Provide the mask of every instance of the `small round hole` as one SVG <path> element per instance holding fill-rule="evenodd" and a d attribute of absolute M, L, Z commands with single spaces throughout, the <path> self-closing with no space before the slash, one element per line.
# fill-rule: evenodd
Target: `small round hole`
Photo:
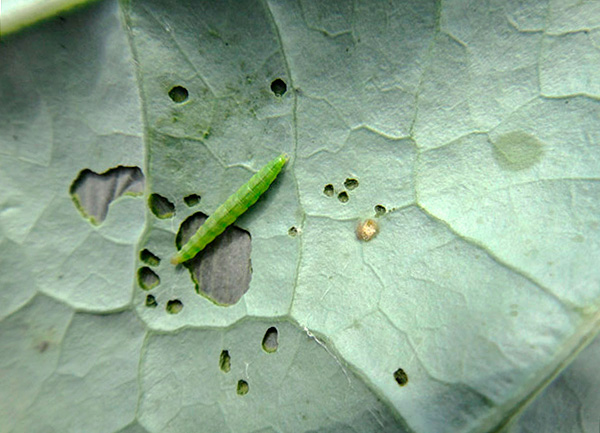
<path fill-rule="evenodd" d="M 191 194 L 183 198 L 185 203 L 188 207 L 192 207 L 196 205 L 200 202 L 201 198 L 201 196 L 197 194 Z"/>
<path fill-rule="evenodd" d="M 298 229 L 294 226 L 288 230 L 288 235 L 292 237 L 298 236 L 297 235 L 298 233 Z"/>
<path fill-rule="evenodd" d="M 286 92 L 287 90 L 287 86 L 285 82 L 281 79 L 277 78 L 271 84 L 271 89 L 274 94 L 279 97 L 283 96 Z"/>
<path fill-rule="evenodd" d="M 249 390 L 249 386 L 247 382 L 243 380 L 239 380 L 237 386 L 237 394 L 240 395 L 245 395 L 247 394 Z"/>
<path fill-rule="evenodd" d="M 323 192 L 326 196 L 331 197 L 334 195 L 334 188 L 332 184 L 328 184 L 324 186 Z"/>
<path fill-rule="evenodd" d="M 167 198 L 155 193 L 154 193 L 149 196 L 149 205 L 151 212 L 158 218 L 163 219 L 172 218 L 175 214 L 175 206 Z"/>
<path fill-rule="evenodd" d="M 160 263 L 160 258 L 147 249 L 143 249 L 140 253 L 140 260 L 151 266 L 158 266 Z"/>
<path fill-rule="evenodd" d="M 177 314 L 181 311 L 183 307 L 183 303 L 176 299 L 174 300 L 169 300 L 166 305 L 166 311 L 170 314 Z"/>
<path fill-rule="evenodd" d="M 398 385 L 402 387 L 406 385 L 408 381 L 408 377 L 404 370 L 400 368 L 394 372 L 394 378 Z"/>
<path fill-rule="evenodd" d="M 348 202 L 349 198 L 348 193 L 345 191 L 343 191 L 338 194 L 338 200 L 343 203 L 344 203 Z"/>
<path fill-rule="evenodd" d="M 219 361 L 219 366 L 221 370 L 222 371 L 226 373 L 230 371 L 231 367 L 231 358 L 229 354 L 228 350 L 223 350 L 221 353 Z"/>
<path fill-rule="evenodd" d="M 173 102 L 177 103 L 181 103 L 185 102 L 188 98 L 189 94 L 187 89 L 181 86 L 174 86 L 169 92 L 169 96 L 172 100 Z"/>
<path fill-rule="evenodd" d="M 145 303 L 146 307 L 153 308 L 157 307 L 157 302 L 154 296 L 152 295 L 147 295 Z"/>
<path fill-rule="evenodd" d="M 359 186 L 359 183 L 357 179 L 351 178 L 347 178 L 344 182 L 344 186 L 349 190 L 353 190 Z"/>
<path fill-rule="evenodd" d="M 265 352 L 269 353 L 273 353 L 277 350 L 278 346 L 278 331 L 276 327 L 270 327 L 266 332 L 263 339 L 262 343 L 262 347 Z"/>
<path fill-rule="evenodd" d="M 145 266 L 138 269 L 138 283 L 140 287 L 144 290 L 150 290 L 159 285 L 160 283 L 160 278 L 153 270 L 146 266 Z"/>
<path fill-rule="evenodd" d="M 376 205 L 374 208 L 377 217 L 384 215 L 386 213 L 386 209 L 385 206 L 381 205 Z"/>

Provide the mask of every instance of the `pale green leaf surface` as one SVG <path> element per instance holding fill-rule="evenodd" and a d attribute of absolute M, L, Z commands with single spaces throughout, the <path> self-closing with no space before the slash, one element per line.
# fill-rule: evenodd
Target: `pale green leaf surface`
<path fill-rule="evenodd" d="M 4 39 L 0 45 L 0 359 L 0 424 L 10 432 L 269 432 L 490 431 L 508 423 L 572 359 L 598 328 L 600 297 L 600 127 L 598 33 L 600 12 L 593 1 L 468 1 L 328 2 L 305 1 L 167 2 L 150 0 L 100 3 Z M 179 224 L 198 210 L 208 215 L 267 161 L 285 151 L 292 160 L 260 201 L 235 224 L 251 234 L 252 279 L 248 290 L 236 305 L 220 306 L 196 292 L 187 269 L 170 265 Z M 71 184 L 85 168 L 101 174 L 118 165 L 141 167 L 146 177 L 145 198 L 123 195 L 111 203 L 105 220 L 93 226 L 68 195 Z M 581 432 L 591 432 L 597 400 L 586 381 L 560 378 L 513 428 L 516 432 L 539 431 L 553 419 L 555 393 L 568 393 L 567 408 L 583 414 L 577 425 Z M 375 205 L 388 211 L 377 219 L 381 232 L 367 244 L 355 239 L 357 220 L 375 216 Z M 151 193 L 174 205 L 173 215 L 158 219 L 146 203 Z M 277 327 L 277 349 L 268 354 L 260 344 L 269 328 Z M 176 86 L 186 87 L 189 99 L 176 103 L 168 94 Z M 276 97 L 269 86 L 278 77 L 287 83 L 287 93 Z M 153 272 L 143 291 L 137 272 L 144 267 Z M 223 372 L 219 364 L 224 349 L 231 355 L 231 369 Z M 213 272 L 224 277 L 238 271 L 228 262 Z M 409 376 L 402 388 L 393 377 L 399 367 Z M 142 248 L 160 259 L 160 264 L 140 259 Z M 187 206 L 184 196 L 201 195 L 198 205 Z M 239 380 L 248 382 L 248 394 L 238 395 Z M 348 178 L 359 182 L 352 191 L 343 184 Z M 582 361 L 584 376 L 598 373 Z M 555 391 L 566 379 L 575 388 Z M 112 197 L 100 185 L 88 189 Z M 334 186 L 331 198 L 323 192 L 327 184 Z"/>

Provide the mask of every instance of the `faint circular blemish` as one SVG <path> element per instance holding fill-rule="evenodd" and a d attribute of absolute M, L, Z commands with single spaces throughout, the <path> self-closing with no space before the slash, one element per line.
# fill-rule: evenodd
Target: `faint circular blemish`
<path fill-rule="evenodd" d="M 502 168 L 512 171 L 517 171 L 529 168 L 539 162 L 543 154 L 543 143 L 533 136 L 523 131 L 514 131 L 499 136 L 495 141 L 492 141 L 493 147 L 493 154 L 496 161 Z"/>

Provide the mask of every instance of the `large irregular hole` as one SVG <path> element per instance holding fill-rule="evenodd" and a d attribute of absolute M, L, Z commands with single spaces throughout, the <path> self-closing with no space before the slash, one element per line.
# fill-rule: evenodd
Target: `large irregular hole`
<path fill-rule="evenodd" d="M 134 167 L 118 166 L 99 174 L 87 169 L 82 170 L 71 184 L 70 189 L 70 194 L 75 205 L 84 218 L 88 219 L 91 223 L 97 225 L 103 222 L 107 215 L 110 203 L 116 199 L 123 195 L 142 195 L 144 188 L 144 175 L 139 167 Z"/>
<path fill-rule="evenodd" d="M 231 367 L 231 358 L 228 351 L 227 350 L 223 350 L 220 355 L 219 364 L 220 370 L 226 373 L 230 371 Z"/>
<path fill-rule="evenodd" d="M 185 102 L 188 98 L 189 94 L 188 90 L 184 87 L 180 86 L 174 86 L 169 92 L 169 96 L 173 102 L 177 103 L 181 103 Z"/>
<path fill-rule="evenodd" d="M 154 193 L 149 196 L 149 206 L 151 211 L 157 218 L 162 219 L 172 218 L 175 214 L 175 205 L 166 198 L 158 194 Z"/>
<path fill-rule="evenodd" d="M 279 97 L 283 96 L 286 92 L 287 91 L 287 87 L 286 83 L 282 79 L 278 78 L 271 83 L 271 89 L 274 94 Z"/>
<path fill-rule="evenodd" d="M 219 305 L 227 306 L 235 304 L 248 291 L 251 278 L 251 264 L 250 260 L 251 248 L 251 238 L 248 232 L 232 225 L 192 259 L 184 263 L 189 270 L 197 292 Z M 203 213 L 198 212 L 185 219 L 181 225 L 176 237 L 176 243 L 178 250 L 190 238 L 207 218 Z"/>
<path fill-rule="evenodd" d="M 395 381 L 397 382 L 400 387 L 405 386 L 408 382 L 408 377 L 404 370 L 400 368 L 395 371 L 393 376 L 394 376 Z"/>
<path fill-rule="evenodd" d="M 262 349 L 268 353 L 272 353 L 276 351 L 278 347 L 278 330 L 274 327 L 270 327 L 266 332 L 262 341 Z"/>
<path fill-rule="evenodd" d="M 145 250 L 140 251 L 140 260 L 145 263 L 151 266 L 158 266 L 160 263 L 160 258 L 147 249 L 143 249 Z"/>
<path fill-rule="evenodd" d="M 249 390 L 249 386 L 247 382 L 244 380 L 239 380 L 237 386 L 237 394 L 242 396 L 247 394 Z"/>
<path fill-rule="evenodd" d="M 138 269 L 138 282 L 140 287 L 145 290 L 150 290 L 160 284 L 160 279 L 158 275 L 154 271 L 148 267 L 143 267 Z"/>

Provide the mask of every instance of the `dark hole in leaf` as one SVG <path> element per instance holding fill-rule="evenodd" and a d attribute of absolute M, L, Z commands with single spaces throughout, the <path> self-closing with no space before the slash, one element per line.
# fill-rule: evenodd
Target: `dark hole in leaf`
<path fill-rule="evenodd" d="M 87 169 L 82 170 L 71 184 L 70 189 L 70 193 L 74 204 L 84 218 L 88 219 L 91 223 L 97 225 L 103 222 L 107 215 L 109 207 L 112 201 L 123 195 L 139 195 L 143 193 L 144 187 L 144 176 L 140 168 L 134 167 L 117 166 L 99 174 L 91 170 Z"/>
<path fill-rule="evenodd" d="M 157 302 L 154 296 L 150 294 L 148 295 L 147 295 L 145 303 L 146 307 L 153 308 L 157 307 Z"/>
<path fill-rule="evenodd" d="M 183 308 L 183 304 L 180 300 L 176 299 L 174 300 L 169 300 L 166 305 L 166 309 L 167 313 L 172 314 L 178 314 Z"/>
<path fill-rule="evenodd" d="M 294 226 L 288 230 L 288 235 L 292 237 L 298 236 L 297 235 L 298 233 L 298 229 Z"/>
<path fill-rule="evenodd" d="M 338 200 L 343 203 L 344 203 L 348 202 L 349 198 L 348 193 L 345 191 L 343 191 L 338 194 Z"/>
<path fill-rule="evenodd" d="M 223 350 L 220 355 L 219 364 L 220 370 L 226 373 L 230 371 L 231 367 L 231 359 L 228 351 L 227 350 Z"/>
<path fill-rule="evenodd" d="M 197 194 L 191 194 L 183 198 L 185 203 L 188 207 L 192 207 L 196 205 L 200 202 L 201 198 L 201 196 Z"/>
<path fill-rule="evenodd" d="M 278 330 L 274 327 L 270 327 L 266 332 L 262 342 L 262 348 L 268 353 L 272 353 L 276 351 L 278 347 Z"/>
<path fill-rule="evenodd" d="M 187 89 L 181 86 L 174 86 L 169 92 L 169 98 L 176 103 L 181 103 L 185 102 L 188 98 L 189 94 Z"/>
<path fill-rule="evenodd" d="M 408 377 L 407 375 L 402 368 L 400 368 L 394 372 L 394 378 L 398 384 L 400 386 L 404 386 L 406 385 L 408 381 Z"/>
<path fill-rule="evenodd" d="M 147 249 L 143 249 L 140 253 L 140 260 L 147 264 L 151 266 L 158 266 L 160 263 L 160 258 L 151 252 Z"/>
<path fill-rule="evenodd" d="M 331 197 L 334 195 L 334 188 L 332 184 L 328 184 L 324 186 L 323 192 L 326 196 Z"/>
<path fill-rule="evenodd" d="M 165 219 L 173 217 L 175 213 L 175 205 L 166 198 L 158 194 L 154 193 L 149 196 L 149 206 L 151 211 L 154 215 L 160 219 Z"/>
<path fill-rule="evenodd" d="M 348 190 L 352 190 L 358 187 L 359 185 L 359 183 L 357 179 L 352 178 L 348 178 L 344 181 L 344 185 Z"/>
<path fill-rule="evenodd" d="M 150 290 L 160 284 L 160 279 L 158 275 L 154 271 L 148 267 L 143 267 L 138 269 L 138 283 L 140 287 L 144 290 Z"/>
<path fill-rule="evenodd" d="M 197 292 L 216 304 L 225 306 L 236 304 L 249 288 L 251 277 L 251 264 L 250 260 L 251 248 L 251 238 L 248 232 L 235 226 L 231 225 L 204 249 L 197 254 L 194 258 L 182 264 L 189 270 Z M 176 245 L 178 250 L 194 234 L 207 218 L 202 212 L 197 212 L 183 221 L 176 236 Z"/>
<path fill-rule="evenodd" d="M 245 395 L 248 393 L 249 389 L 249 387 L 248 383 L 244 380 L 239 380 L 237 386 L 237 394 L 240 395 Z"/>
<path fill-rule="evenodd" d="M 376 205 L 374 208 L 376 215 L 377 216 L 381 216 L 385 214 L 386 213 L 386 209 L 385 206 L 381 205 Z"/>
<path fill-rule="evenodd" d="M 271 84 L 271 89 L 274 94 L 279 97 L 283 96 L 286 92 L 287 90 L 287 86 L 285 82 L 281 79 L 277 78 Z"/>

